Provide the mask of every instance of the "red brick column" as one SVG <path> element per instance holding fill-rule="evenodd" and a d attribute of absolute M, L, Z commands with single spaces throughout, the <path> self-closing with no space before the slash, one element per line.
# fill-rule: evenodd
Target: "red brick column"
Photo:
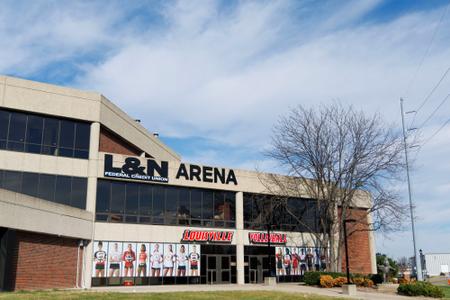
<path fill-rule="evenodd" d="M 371 256 L 369 235 L 367 217 L 367 212 L 363 209 L 351 209 L 347 218 L 359 220 L 363 219 L 363 221 L 359 223 L 347 223 L 348 240 L 350 273 L 371 274 Z M 342 241 L 341 253 L 342 261 L 342 272 L 346 272 L 345 249 L 344 241 Z"/>

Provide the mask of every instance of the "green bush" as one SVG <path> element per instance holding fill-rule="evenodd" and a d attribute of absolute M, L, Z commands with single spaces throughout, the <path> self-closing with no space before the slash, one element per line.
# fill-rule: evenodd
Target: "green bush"
<path fill-rule="evenodd" d="M 444 293 L 442 289 L 427 282 L 413 282 L 415 283 L 410 283 L 400 284 L 397 290 L 399 294 L 409 296 L 423 296 L 437 298 L 442 298 L 444 297 Z"/>
<path fill-rule="evenodd" d="M 379 284 L 383 283 L 383 276 L 379 274 L 374 274 L 370 276 L 370 278 L 375 284 Z"/>
<path fill-rule="evenodd" d="M 320 285 L 320 276 L 323 275 L 328 275 L 332 277 L 332 278 L 345 277 L 346 277 L 346 274 L 345 273 L 335 272 L 317 272 L 314 271 L 310 272 L 306 272 L 304 275 L 304 280 L 305 284 L 310 285 Z"/>

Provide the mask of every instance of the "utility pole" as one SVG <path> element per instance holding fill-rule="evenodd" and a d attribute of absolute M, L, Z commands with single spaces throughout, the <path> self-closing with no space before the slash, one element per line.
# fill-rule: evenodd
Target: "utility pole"
<path fill-rule="evenodd" d="M 409 166 L 408 153 L 407 136 L 407 132 L 405 126 L 404 114 L 403 101 L 404 101 L 401 97 L 400 100 L 401 114 L 403 133 L 404 146 L 405 156 L 406 168 L 407 178 L 408 190 L 409 200 L 410 212 L 412 231 L 413 240 L 414 256 L 416 267 L 416 275 L 418 281 L 423 281 L 422 277 L 421 266 L 419 258 L 417 254 L 416 245 L 415 228 L 414 213 L 414 209 L 412 200 L 412 196 L 410 179 Z"/>

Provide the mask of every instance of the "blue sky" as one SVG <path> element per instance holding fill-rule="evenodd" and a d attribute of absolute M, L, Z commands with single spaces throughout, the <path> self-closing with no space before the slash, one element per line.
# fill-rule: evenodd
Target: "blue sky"
<path fill-rule="evenodd" d="M 159 132 L 161 138 L 187 161 L 238 168 L 282 171 L 276 164 L 261 154 L 269 145 L 272 125 L 298 103 L 308 106 L 339 100 L 371 113 L 378 112 L 389 122 L 399 126 L 399 98 L 404 97 L 407 110 L 416 109 L 450 65 L 450 11 L 446 11 L 449 1 L 440 0 L 264 1 L 39 1 L 3 1 L 0 13 L 0 73 L 45 82 L 101 92 L 150 130 Z M 449 159 L 450 129 L 449 125 L 422 148 L 417 157 L 412 174 L 413 188 L 417 209 L 418 245 L 426 252 L 450 252 Z M 377 234 L 377 250 L 397 257 L 411 254 L 411 235 L 407 227 L 403 231 L 387 236 Z M 420 125 L 450 91 L 450 76 L 447 76 L 417 115 L 414 125 Z M 450 103 L 445 103 L 418 134 L 425 141 L 450 117 Z M 406 197 L 405 184 L 398 186 L 399 192 Z"/>

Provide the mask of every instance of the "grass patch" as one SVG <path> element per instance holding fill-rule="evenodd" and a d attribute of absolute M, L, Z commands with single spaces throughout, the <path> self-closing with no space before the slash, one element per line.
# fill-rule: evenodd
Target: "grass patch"
<path fill-rule="evenodd" d="M 178 300 L 176 299 L 185 300 L 209 299 L 220 300 L 231 299 L 262 300 L 295 300 L 299 299 L 320 300 L 338 299 L 336 298 L 296 293 L 289 293 L 265 291 L 231 291 L 209 292 L 186 292 L 164 293 L 134 293 L 92 292 L 60 291 L 40 291 L 36 292 L 20 292 L 0 293 L 0 300 L 13 299 L 18 300 L 39 299 L 37 300 L 55 299 L 62 299 L 66 300 L 81 299 L 93 300 L 102 299 L 111 299 L 156 300 Z"/>
<path fill-rule="evenodd" d="M 450 299 L 450 286 L 438 286 L 444 291 L 445 297 L 446 298 Z"/>

